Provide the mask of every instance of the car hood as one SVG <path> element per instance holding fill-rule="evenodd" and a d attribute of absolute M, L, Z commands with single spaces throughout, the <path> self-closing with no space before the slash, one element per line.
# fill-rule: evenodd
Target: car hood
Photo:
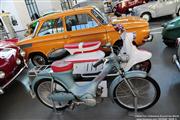
<path fill-rule="evenodd" d="M 16 58 L 16 51 L 17 53 L 16 49 L 10 48 L 0 48 L 0 67 L 1 69 L 4 65 L 5 64 L 15 58 Z"/>
<path fill-rule="evenodd" d="M 175 25 L 179 20 L 180 22 L 180 17 L 177 17 L 175 18 L 174 19 L 162 24 L 161 26 L 165 28 L 169 26 L 172 28 L 173 27 L 180 27 Z"/>
<path fill-rule="evenodd" d="M 122 17 L 111 21 L 113 22 L 110 23 L 115 24 L 121 24 L 127 29 L 135 28 L 140 27 L 145 27 L 149 26 L 149 23 L 145 20 L 139 17 L 131 16 L 124 16 L 126 17 Z"/>
<path fill-rule="evenodd" d="M 17 42 L 16 45 L 19 45 L 17 46 L 24 44 L 24 42 L 28 42 L 26 41 L 32 42 L 28 40 L 31 40 L 33 38 L 32 35 L 30 35 L 26 37 Z"/>
<path fill-rule="evenodd" d="M 15 43 L 14 42 L 10 42 L 5 40 L 1 40 L 3 41 L 0 41 L 0 48 L 11 48 L 12 46 L 12 48 L 16 47 Z"/>

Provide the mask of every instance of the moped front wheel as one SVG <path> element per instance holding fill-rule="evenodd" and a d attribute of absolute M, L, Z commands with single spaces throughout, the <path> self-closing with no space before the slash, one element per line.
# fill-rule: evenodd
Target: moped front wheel
<path fill-rule="evenodd" d="M 132 90 L 136 93 L 137 97 L 137 110 L 144 110 L 149 108 L 153 106 L 158 100 L 160 96 L 160 88 L 158 84 L 155 80 L 150 77 L 143 78 L 139 77 L 131 77 L 133 78 L 128 78 L 129 83 L 133 86 Z M 115 88 L 113 94 L 113 98 L 116 103 L 121 107 L 130 110 L 134 110 L 135 108 L 135 104 L 134 98 L 135 98 L 132 93 L 125 81 L 124 80 L 120 82 L 119 83 Z"/>
<path fill-rule="evenodd" d="M 39 99 L 41 103 L 50 108 L 53 109 L 53 105 L 55 106 L 56 110 L 63 110 L 69 106 L 70 102 L 71 101 L 64 102 L 60 102 L 62 103 L 53 101 L 47 97 L 51 94 L 53 93 L 51 92 L 67 92 L 66 88 L 61 84 L 55 81 L 54 80 L 53 87 L 53 91 L 51 91 L 51 80 L 49 79 L 44 79 L 42 80 L 41 80 L 35 84 L 34 90 L 38 99 Z"/>

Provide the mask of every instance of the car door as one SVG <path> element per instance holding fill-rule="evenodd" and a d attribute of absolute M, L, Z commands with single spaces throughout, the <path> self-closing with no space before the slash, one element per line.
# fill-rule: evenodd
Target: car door
<path fill-rule="evenodd" d="M 66 36 L 66 32 L 64 31 L 64 27 L 62 18 L 55 18 L 57 19 L 52 19 L 45 21 L 44 22 L 37 33 L 37 34 L 35 38 L 36 39 L 35 42 L 36 40 L 38 41 L 33 44 L 33 47 L 35 47 L 39 50 L 43 52 L 43 53 L 47 55 L 51 52 L 57 49 L 65 47 L 64 46 L 64 44 L 67 39 L 65 36 Z"/>
<path fill-rule="evenodd" d="M 174 14 L 176 9 L 176 0 L 159 0 L 158 5 L 156 5 L 156 11 L 158 18 L 160 16 L 164 16 Z"/>
<path fill-rule="evenodd" d="M 105 43 L 107 39 L 107 36 L 105 26 L 98 24 L 96 20 L 91 16 L 87 13 L 80 13 L 82 14 L 78 14 L 70 15 L 65 17 L 66 24 L 66 28 L 69 35 L 70 36 L 68 36 L 70 40 L 67 42 L 70 43 L 86 42 L 97 41 L 101 41 L 102 44 L 106 44 Z"/>

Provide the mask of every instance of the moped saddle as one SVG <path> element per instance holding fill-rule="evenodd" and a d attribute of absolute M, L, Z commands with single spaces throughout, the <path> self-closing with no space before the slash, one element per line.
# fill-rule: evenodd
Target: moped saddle
<path fill-rule="evenodd" d="M 77 54 L 69 56 L 68 56 L 62 60 L 65 61 L 75 63 L 91 62 L 94 62 L 99 60 L 105 57 L 105 53 L 103 51 L 99 50 L 97 50 L 97 51 L 85 53 Z"/>
<path fill-rule="evenodd" d="M 54 72 L 63 72 L 68 71 L 73 69 L 73 64 L 74 63 L 65 61 L 61 60 L 58 60 L 60 61 L 56 61 L 51 64 L 51 68 L 53 71 Z"/>
<path fill-rule="evenodd" d="M 90 52 L 97 51 L 99 48 L 101 44 L 101 42 L 99 41 L 95 41 L 97 42 L 84 42 L 69 44 L 67 44 L 63 47 L 71 54 L 85 53 Z"/>

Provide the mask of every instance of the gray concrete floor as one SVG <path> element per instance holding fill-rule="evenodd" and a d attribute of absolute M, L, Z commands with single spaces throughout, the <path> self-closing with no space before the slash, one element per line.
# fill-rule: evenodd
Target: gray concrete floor
<path fill-rule="evenodd" d="M 30 95 L 25 91 L 18 79 L 14 84 L 7 89 L 5 94 L 0 96 L 0 120 L 86 120 L 126 120 L 132 120 L 136 118 L 130 117 L 128 111 L 112 103 L 109 99 L 105 99 L 103 103 L 97 105 L 96 107 L 90 108 L 82 106 L 72 111 L 68 110 L 62 113 L 55 113 L 50 109 L 44 106 L 36 99 L 32 99 Z M 141 48 L 151 51 L 153 55 L 152 60 L 151 58 L 152 64 L 152 68 L 150 74 L 159 84 L 161 88 L 161 96 L 158 102 L 154 106 L 147 110 L 143 111 L 143 115 L 180 115 L 180 73 L 172 62 L 172 56 L 175 52 L 175 49 L 171 48 L 167 48 L 162 42 L 161 34 L 155 34 L 153 42 L 144 44 Z M 157 19 L 157 22 L 151 22 L 151 28 L 159 27 L 161 23 L 161 19 Z M 168 17 L 164 19 L 172 19 Z"/>

